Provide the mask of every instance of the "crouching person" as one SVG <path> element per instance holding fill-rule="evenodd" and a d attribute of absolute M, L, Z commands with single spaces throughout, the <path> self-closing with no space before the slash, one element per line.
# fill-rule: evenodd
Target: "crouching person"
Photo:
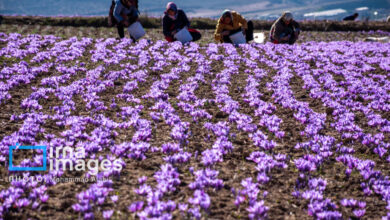
<path fill-rule="evenodd" d="M 287 43 L 291 45 L 294 44 L 299 37 L 300 31 L 300 25 L 293 19 L 293 15 L 289 12 L 284 12 L 280 18 L 276 20 L 276 22 L 272 25 L 270 33 L 270 41 L 276 44 L 283 44 Z"/>
<path fill-rule="evenodd" d="M 124 38 L 124 27 L 128 27 L 134 23 L 134 22 L 138 21 L 139 17 L 138 4 L 138 0 L 115 0 L 115 6 L 113 11 L 113 15 L 116 21 L 117 25 L 118 33 L 120 37 L 120 38 Z"/>
<path fill-rule="evenodd" d="M 163 33 L 165 37 L 165 38 L 168 42 L 172 42 L 176 40 L 174 36 L 179 31 L 183 28 L 187 28 L 192 37 L 192 41 L 196 41 L 202 38 L 200 32 L 195 29 L 190 28 L 190 22 L 187 17 L 184 11 L 180 9 L 178 9 L 175 3 L 171 2 L 169 2 L 166 7 L 166 11 L 163 13 L 165 14 L 163 18 Z"/>
<path fill-rule="evenodd" d="M 237 12 L 228 10 L 225 10 L 222 15 L 218 21 L 215 33 L 215 39 L 217 42 L 226 43 L 232 43 L 230 36 L 238 32 L 242 31 L 245 36 L 246 40 L 246 42 L 253 40 L 253 23 L 252 21 L 248 21 L 242 16 Z"/>

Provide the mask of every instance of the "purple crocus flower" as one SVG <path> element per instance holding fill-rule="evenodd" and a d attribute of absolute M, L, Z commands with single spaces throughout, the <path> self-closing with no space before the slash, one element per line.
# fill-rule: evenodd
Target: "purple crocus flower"
<path fill-rule="evenodd" d="M 113 210 L 106 210 L 108 211 L 103 211 L 103 218 L 106 219 L 111 219 L 112 216 L 114 212 Z"/>
<path fill-rule="evenodd" d="M 128 209 L 129 211 L 134 213 L 135 212 L 142 210 L 143 206 L 144 206 L 144 202 L 142 201 L 138 201 L 133 203 L 128 207 Z"/>

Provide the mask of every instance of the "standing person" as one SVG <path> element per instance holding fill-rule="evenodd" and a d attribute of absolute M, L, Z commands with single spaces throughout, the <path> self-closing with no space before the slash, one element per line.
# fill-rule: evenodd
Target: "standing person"
<path fill-rule="evenodd" d="M 182 28 L 187 27 L 189 32 L 191 35 L 193 39 L 193 41 L 198 41 L 201 37 L 201 35 L 199 31 L 195 29 L 190 28 L 190 22 L 187 17 L 184 11 L 180 9 L 178 9 L 175 3 L 171 2 L 169 2 L 166 7 L 166 11 L 164 12 L 163 23 L 163 33 L 165 37 L 165 38 L 168 42 L 172 42 L 176 40 L 174 37 L 175 34 L 182 29 Z"/>
<path fill-rule="evenodd" d="M 114 0 L 116 1 L 112 1 L 110 12 L 110 14 L 112 9 L 112 16 L 114 19 L 109 19 L 109 21 L 111 20 L 112 24 L 116 24 L 118 32 L 120 38 L 124 38 L 124 28 L 129 26 L 138 20 L 139 15 L 138 6 L 138 0 Z"/>
<path fill-rule="evenodd" d="M 226 43 L 232 43 L 231 38 L 230 40 L 229 36 L 236 33 L 240 31 L 244 32 L 243 33 L 246 37 L 246 42 L 253 40 L 253 23 L 252 21 L 248 21 L 242 16 L 237 12 L 228 10 L 225 10 L 222 15 L 218 21 L 216 28 L 215 35 L 215 39 L 217 42 Z"/>
<path fill-rule="evenodd" d="M 356 20 L 359 15 L 358 13 L 354 13 L 353 15 L 348 16 L 344 18 L 343 17 L 343 21 L 352 21 Z"/>
<path fill-rule="evenodd" d="M 387 17 L 387 22 L 390 22 L 390 16 Z"/>
<path fill-rule="evenodd" d="M 300 32 L 300 27 L 299 23 L 294 20 L 291 12 L 285 11 L 280 18 L 276 20 L 274 24 L 272 25 L 270 33 L 270 41 L 276 44 L 283 43 L 287 43 L 291 45 L 295 43 L 299 36 Z"/>

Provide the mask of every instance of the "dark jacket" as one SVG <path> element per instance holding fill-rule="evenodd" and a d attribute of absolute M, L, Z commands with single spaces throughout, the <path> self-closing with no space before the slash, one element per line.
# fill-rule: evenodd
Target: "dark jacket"
<path fill-rule="evenodd" d="M 300 27 L 299 23 L 294 20 L 291 21 L 289 25 L 286 25 L 281 16 L 272 26 L 271 28 L 270 35 L 271 39 L 280 42 L 282 38 L 293 33 L 294 31 L 299 29 Z"/>
<path fill-rule="evenodd" d="M 186 15 L 183 10 L 179 9 L 177 12 L 177 16 L 176 20 L 171 19 L 166 13 L 163 19 L 163 34 L 167 37 L 173 37 L 172 32 L 172 31 L 176 30 L 176 31 L 181 29 L 185 27 L 185 26 L 189 27 L 190 25 L 190 23 Z"/>

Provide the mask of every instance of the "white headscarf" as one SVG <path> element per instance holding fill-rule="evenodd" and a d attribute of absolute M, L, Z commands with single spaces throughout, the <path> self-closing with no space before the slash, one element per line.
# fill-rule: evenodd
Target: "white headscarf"
<path fill-rule="evenodd" d="M 284 21 L 289 21 L 293 19 L 293 16 L 291 12 L 289 11 L 285 11 L 287 12 L 284 12 L 282 16 Z"/>

